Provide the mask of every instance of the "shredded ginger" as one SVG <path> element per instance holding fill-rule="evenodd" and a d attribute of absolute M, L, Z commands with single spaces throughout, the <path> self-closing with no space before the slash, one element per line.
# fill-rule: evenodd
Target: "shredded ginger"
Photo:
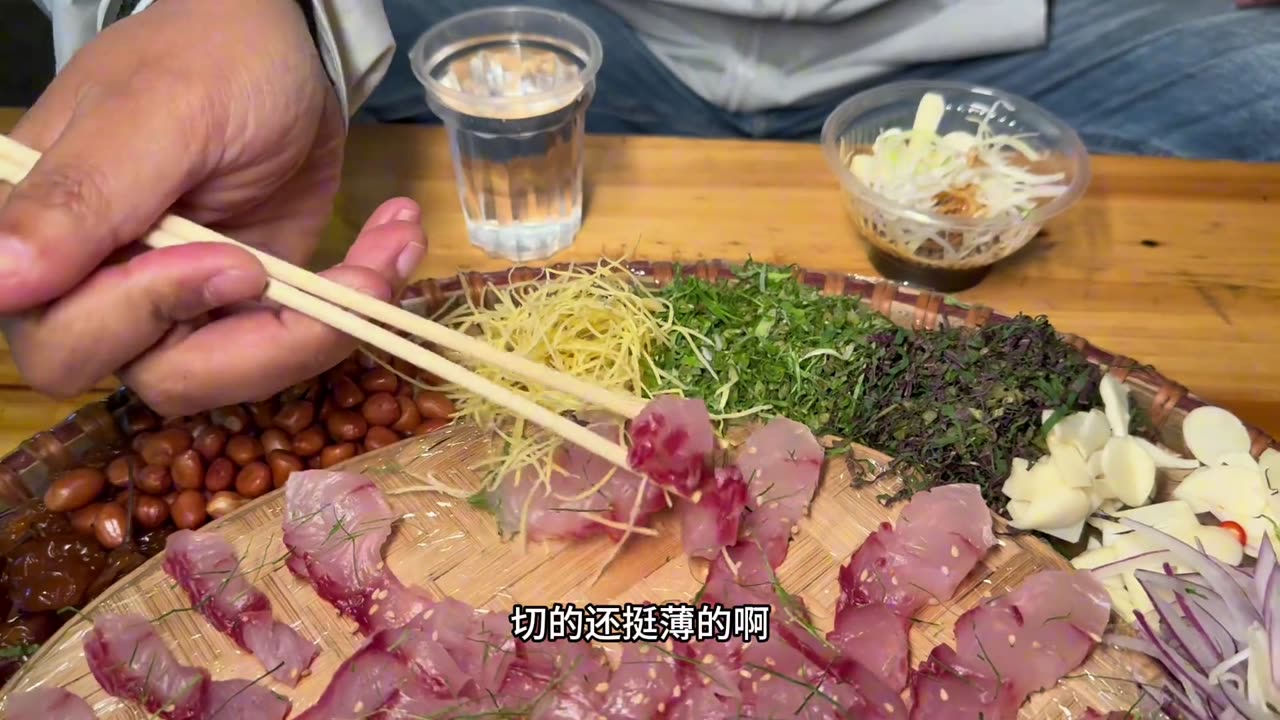
<path fill-rule="evenodd" d="M 1024 217 L 1045 200 L 1065 193 L 1064 173 L 1040 175 L 1027 169 L 1042 156 L 1024 141 L 1032 135 L 995 134 L 990 127 L 992 118 L 1005 103 L 997 101 L 982 115 L 967 118 L 977 125 L 975 134 L 959 131 L 940 136 L 937 131 L 945 108 L 941 95 L 929 92 L 920 102 L 912 129 L 893 128 L 880 133 L 869 152 L 856 152 L 846 147 L 842 154 L 854 175 L 876 192 L 901 205 L 916 210 L 977 219 L 994 219 L 1007 216 Z"/>
<path fill-rule="evenodd" d="M 548 270 L 546 279 L 485 289 L 493 301 L 490 307 L 478 305 L 465 295 L 460 304 L 444 311 L 437 321 L 475 336 L 493 346 L 615 392 L 640 396 L 646 395 L 645 376 L 653 372 L 651 357 L 657 346 L 669 344 L 676 330 L 670 305 L 638 285 L 616 262 L 584 269 Z M 495 433 L 504 443 L 504 450 L 483 463 L 489 470 L 485 488 L 494 490 L 510 471 L 533 465 L 538 471 L 533 477 L 549 486 L 553 454 L 562 441 L 486 399 L 455 385 L 443 388 L 457 406 L 457 417 L 470 419 L 480 427 Z M 451 358 L 497 384 L 530 397 L 544 407 L 562 415 L 590 410 L 578 398 L 516 378 L 488 365 L 477 365 L 467 357 L 452 354 Z"/>

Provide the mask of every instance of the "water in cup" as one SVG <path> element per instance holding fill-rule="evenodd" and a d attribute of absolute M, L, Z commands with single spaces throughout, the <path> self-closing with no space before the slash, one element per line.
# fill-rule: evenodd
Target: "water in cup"
<path fill-rule="evenodd" d="M 450 139 L 459 195 L 471 242 L 491 254 L 515 261 L 541 260 L 570 245 L 581 227 L 585 111 L 594 92 L 594 73 L 599 61 L 592 62 L 590 39 L 563 30 L 591 30 L 560 14 L 521 8 L 470 13 L 450 21 L 497 13 L 485 24 L 491 32 L 465 37 L 425 48 L 435 30 L 428 32 L 419 42 L 423 63 L 414 67 L 425 84 L 433 111 L 444 120 Z M 495 27 L 504 19 L 501 13 L 534 13 L 541 22 L 521 22 L 514 28 Z M 557 27 L 551 20 L 573 23 L 565 28 Z"/>

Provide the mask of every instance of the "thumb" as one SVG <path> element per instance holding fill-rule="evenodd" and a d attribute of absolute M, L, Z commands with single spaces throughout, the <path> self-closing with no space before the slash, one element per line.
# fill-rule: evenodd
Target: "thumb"
<path fill-rule="evenodd" d="M 25 180 L 14 187 L 0 207 L 0 314 L 12 314 L 39 306 L 67 292 L 89 275 L 113 251 L 139 238 L 201 175 L 208 122 L 188 122 L 172 106 L 180 104 L 135 94 L 83 102 Z M 12 133 L 15 140 L 38 147 L 42 129 L 27 124 Z"/>

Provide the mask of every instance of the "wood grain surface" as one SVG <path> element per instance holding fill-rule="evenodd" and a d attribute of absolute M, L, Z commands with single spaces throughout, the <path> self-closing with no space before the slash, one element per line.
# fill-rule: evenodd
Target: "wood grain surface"
<path fill-rule="evenodd" d="M 339 467 L 370 472 L 400 519 L 385 550 L 388 566 L 404 582 L 487 609 L 509 614 L 512 605 L 663 603 L 691 602 L 705 575 L 705 563 L 684 557 L 677 520 L 669 511 L 656 517 L 657 536 L 633 538 L 595 584 L 590 584 L 615 546 L 605 538 L 569 543 L 521 543 L 500 538 L 494 516 L 462 500 L 435 493 L 395 493 L 431 481 L 475 493 L 482 480 L 471 468 L 497 445 L 471 425 L 455 425 L 427 438 L 415 438 L 351 460 Z M 103 720 L 143 720 L 148 714 L 104 694 L 88 671 L 81 648 L 91 618 L 100 613 L 125 612 L 161 619 L 155 629 L 182 663 L 208 667 L 215 679 L 258 678 L 264 669 L 194 612 L 173 612 L 192 605 L 162 569 L 159 555 L 118 583 L 65 625 L 4 688 L 5 693 L 58 685 L 86 699 Z M 283 490 L 279 490 L 201 529 L 223 534 L 240 552 L 243 572 L 271 599 L 277 617 L 322 646 L 311 675 L 293 689 L 269 683 L 277 691 L 292 699 L 296 714 L 316 701 L 339 664 L 361 644 L 354 627 L 285 568 L 282 538 Z M 803 598 L 823 634 L 833 626 L 840 567 L 882 521 L 896 519 L 904 504 L 886 510 L 876 497 L 901 488 L 893 478 L 855 488 L 848 464 L 840 455 L 828 461 L 814 501 L 777 573 L 784 589 Z M 954 621 L 985 598 L 1005 593 L 1036 571 L 1070 567 L 1049 545 L 1030 535 L 1007 536 L 1008 525 L 993 516 L 999 544 L 980 561 L 947 605 L 931 605 L 917 613 L 910 640 L 912 664 L 920 662 L 939 642 L 954 644 Z M 1158 671 L 1140 656 L 1108 646 L 1097 649 L 1082 667 L 1052 689 L 1032 696 L 1019 716 L 1025 720 L 1079 719 L 1086 709 L 1128 710 L 1138 695 L 1128 677 L 1156 678 Z M 888 457 L 855 445 L 852 455 L 856 462 L 887 463 Z M 741 443 L 747 433 L 741 428 L 730 437 Z"/>
<path fill-rule="evenodd" d="M 1078 205 L 1050 223 L 1044 234 L 960 298 L 1012 313 L 1046 314 L 1059 329 L 1086 337 L 1096 345 L 1146 363 L 1274 435 L 1280 435 L 1280 328 L 1273 317 L 1280 304 L 1280 166 L 1095 156 L 1092 187 Z M 553 261 L 588 260 L 631 253 L 638 260 L 746 259 L 797 264 L 816 270 L 875 275 L 841 203 L 840 191 L 816 144 L 594 136 L 588 140 L 586 220 L 578 241 Z M 314 262 L 317 268 L 337 261 L 365 218 L 380 202 L 399 194 L 421 202 L 431 249 L 417 275 L 439 277 L 463 270 L 496 270 L 510 265 L 468 245 L 444 135 L 440 129 L 404 126 L 356 126 L 351 133 L 342 189 L 333 221 Z M 0 349 L 0 401 L 16 403 L 25 410 L 0 416 L 0 453 L 7 452 L 20 440 L 48 426 L 61 410 L 26 388 L 10 357 Z M 0 126 L 7 130 L 21 113 L 0 110 Z M 95 391 L 114 387 L 108 378 Z"/>

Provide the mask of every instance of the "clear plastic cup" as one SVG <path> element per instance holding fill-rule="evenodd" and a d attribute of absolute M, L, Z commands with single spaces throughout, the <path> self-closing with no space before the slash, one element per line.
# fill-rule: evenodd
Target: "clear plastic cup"
<path fill-rule="evenodd" d="M 604 55 L 599 38 L 588 26 L 565 14 L 536 8 L 512 6 L 472 11 L 455 16 L 424 33 L 409 52 L 412 69 L 425 88 L 428 105 L 443 122 L 449 136 L 459 195 L 471 242 L 489 254 L 520 262 L 543 259 L 571 245 L 581 226 L 583 207 L 584 116 L 595 92 L 595 77 Z"/>

